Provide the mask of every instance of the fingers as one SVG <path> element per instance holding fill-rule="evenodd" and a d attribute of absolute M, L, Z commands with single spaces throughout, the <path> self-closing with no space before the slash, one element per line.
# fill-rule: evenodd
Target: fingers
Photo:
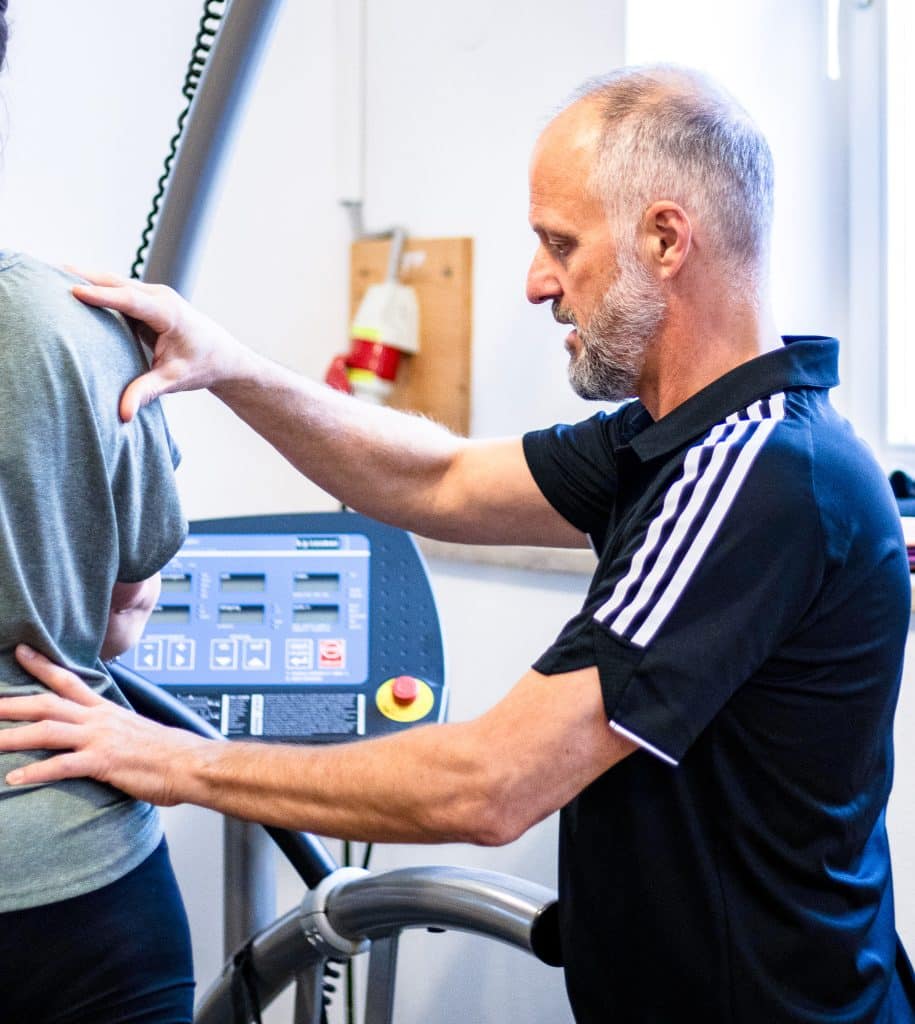
<path fill-rule="evenodd" d="M 34 722 L 41 720 L 52 720 L 67 723 L 78 723 L 84 720 L 86 712 L 83 706 L 52 694 L 33 694 L 24 696 L 6 697 L 0 700 L 0 720 Z M 5 737 L 0 731 L 0 744 Z"/>
<path fill-rule="evenodd" d="M 26 725 L 0 730 L 0 752 L 13 752 L 31 750 L 66 750 L 71 752 L 19 768 L 9 773 L 5 779 L 9 785 L 36 784 L 90 774 L 91 768 L 85 757 L 74 751 L 81 739 L 80 725 L 86 718 L 88 707 L 106 703 L 76 676 L 26 645 L 20 644 L 15 649 L 16 661 L 34 677 L 54 691 L 54 693 L 5 698 L 0 703 L 0 717 L 8 721 L 26 721 Z"/>
<path fill-rule="evenodd" d="M 162 286 L 156 287 L 141 285 L 136 282 L 124 281 L 108 285 L 76 285 L 71 289 L 74 296 L 88 305 L 114 309 L 133 319 L 144 322 L 157 334 L 166 333 L 175 323 L 175 293 Z"/>
<path fill-rule="evenodd" d="M 158 352 L 157 360 L 162 358 L 161 351 L 168 350 L 169 340 L 164 337 L 175 329 L 181 318 L 182 299 L 172 289 L 159 285 L 150 285 L 121 278 L 116 275 L 103 273 L 84 274 L 94 283 L 90 285 L 77 285 L 71 290 L 75 297 L 89 305 L 117 310 L 128 318 L 143 341 Z M 141 408 L 165 393 L 172 391 L 186 368 L 185 361 L 171 357 L 163 359 L 163 367 L 154 366 L 150 371 L 131 382 L 122 394 L 119 405 L 119 416 L 124 423 L 130 422 Z"/>
<path fill-rule="evenodd" d="M 116 286 L 128 284 L 132 280 L 110 272 L 91 271 L 68 264 L 64 264 L 64 269 L 71 274 L 81 277 L 92 284 L 103 286 Z"/>
<path fill-rule="evenodd" d="M 74 673 L 58 665 L 25 644 L 18 644 L 15 650 L 16 660 L 27 672 L 65 700 L 84 706 L 92 706 L 102 703 L 103 699 L 90 688 Z M 11 702 L 30 698 L 9 698 Z"/>
<path fill-rule="evenodd" d="M 89 760 L 86 755 L 79 752 L 69 752 L 29 764 L 14 770 L 7 774 L 5 781 L 12 786 L 40 784 L 91 775 Z M 19 732 L 24 730 L 7 730 Z"/>
<path fill-rule="evenodd" d="M 174 372 L 167 374 L 156 368 L 154 368 L 130 382 L 122 393 L 119 405 L 119 414 L 122 421 L 126 423 L 131 421 L 139 410 L 159 397 L 173 390 L 179 379 Z"/>
<path fill-rule="evenodd" d="M 47 720 L 34 722 L 24 725 L 0 730 L 0 750 L 4 753 L 38 750 L 74 750 L 79 745 L 80 733 L 79 726 L 74 723 Z"/>
<path fill-rule="evenodd" d="M 117 310 L 136 325 L 139 336 L 155 352 L 150 370 L 129 384 L 121 396 L 119 410 L 122 421 L 131 422 L 140 408 L 166 393 L 210 387 L 244 368 L 244 348 L 222 328 L 195 310 L 175 291 L 167 286 L 128 280 L 112 274 L 91 272 L 85 275 L 93 283 L 75 285 L 72 290 L 73 296 L 89 305 Z"/>

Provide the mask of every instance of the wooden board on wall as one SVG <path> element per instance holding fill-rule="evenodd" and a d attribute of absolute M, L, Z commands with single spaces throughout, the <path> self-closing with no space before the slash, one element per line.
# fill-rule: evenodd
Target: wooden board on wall
<path fill-rule="evenodd" d="M 414 356 L 404 357 L 388 404 L 396 408 L 421 413 L 462 435 L 469 434 L 472 316 L 472 238 L 409 239 L 404 248 L 400 280 L 416 290 L 420 313 L 420 352 Z M 368 286 L 383 281 L 386 276 L 390 244 L 388 240 L 369 239 L 355 242 L 351 248 L 351 317 L 355 312 Z"/>

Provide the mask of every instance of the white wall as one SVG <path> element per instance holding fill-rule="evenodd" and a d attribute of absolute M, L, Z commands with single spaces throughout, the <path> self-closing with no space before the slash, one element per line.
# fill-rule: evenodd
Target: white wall
<path fill-rule="evenodd" d="M 538 0 L 433 5 L 415 0 L 368 0 L 367 224 L 374 229 L 398 221 L 416 235 L 470 234 L 476 239 L 473 429 L 479 435 L 510 433 L 589 411 L 566 387 L 562 334 L 545 311 L 525 304 L 522 283 L 534 242 L 526 223 L 526 158 L 534 136 L 557 102 L 582 79 L 623 61 L 623 0 L 569 0 L 561 6 Z M 9 121 L 0 194 L 0 243 L 52 259 L 127 270 L 179 101 L 178 88 L 203 0 L 101 0 L 77 5 L 60 0 L 14 0 L 10 71 L 0 83 Z M 337 205 L 334 2 L 330 0 L 288 0 L 245 124 L 207 246 L 195 298 L 253 346 L 317 378 L 346 339 L 348 221 Z M 778 169 L 774 291 L 784 329 L 847 333 L 848 273 L 844 256 L 846 141 L 842 89 L 821 75 L 821 5 L 776 0 L 714 5 L 698 33 L 690 5 L 640 0 L 628 25 L 631 56 L 699 63 L 724 78 L 770 133 Z M 579 602 L 584 579 L 441 563 L 431 567 L 449 645 L 454 718 L 472 716 L 497 698 L 541 650 Z M 459 936 L 409 936 L 403 947 L 413 969 L 402 972 L 398 1021 L 567 1021 L 559 973 Z M 209 396 L 181 396 L 169 402 L 169 416 L 185 455 L 180 486 L 190 517 L 333 507 L 333 501 L 296 475 Z M 192 916 L 200 978 L 211 978 L 220 960 L 219 825 L 207 812 L 180 810 L 167 814 L 174 855 Z M 380 849 L 377 866 L 440 860 L 484 865 L 553 883 L 555 822 L 548 822 L 505 851 Z M 893 808 L 901 928 L 915 947 L 915 829 L 911 812 L 915 765 L 904 754 L 915 711 L 910 700 L 899 717 L 900 781 Z M 282 873 L 279 902 L 284 909 L 298 898 L 298 886 Z M 508 607 L 523 607 L 525 616 L 505 620 Z"/>
<path fill-rule="evenodd" d="M 642 0 L 629 6 L 626 57 L 631 63 L 666 60 L 690 64 L 716 77 L 738 98 L 766 134 L 775 160 L 775 213 L 773 231 L 772 287 L 777 326 L 782 333 L 832 334 L 844 340 L 848 338 L 847 169 L 847 80 L 831 81 L 826 78 L 825 3 L 798 3 L 793 0 L 752 0 L 738 4 L 725 0 L 703 0 L 699 17 L 694 5 L 671 0 Z"/>

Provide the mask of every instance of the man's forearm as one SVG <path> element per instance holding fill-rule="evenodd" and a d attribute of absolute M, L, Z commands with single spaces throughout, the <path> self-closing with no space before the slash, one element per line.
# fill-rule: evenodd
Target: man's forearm
<path fill-rule="evenodd" d="M 504 816 L 492 813 L 495 802 L 483 761 L 468 752 L 465 738 L 469 726 L 462 724 L 420 728 L 389 738 L 335 746 L 297 747 L 235 742 L 229 744 L 201 742 L 185 752 L 168 769 L 171 802 L 193 802 L 236 817 L 343 838 L 383 842 L 433 843 L 459 841 L 491 845 L 512 838 L 503 834 Z"/>
<path fill-rule="evenodd" d="M 294 467 L 349 507 L 377 519 L 435 539 L 468 543 L 585 546 L 585 538 L 547 502 L 528 469 L 520 438 L 474 440 L 458 437 L 424 417 L 372 405 L 308 380 L 246 349 L 232 376 L 222 378 L 211 386 L 213 393 L 280 452 Z"/>
<path fill-rule="evenodd" d="M 480 718 L 467 722 L 419 727 L 389 737 L 324 747 L 283 747 L 252 743 L 197 743 L 181 756 L 169 758 L 167 770 L 168 802 L 198 803 L 236 817 L 343 838 L 384 842 L 469 842 L 486 846 L 510 842 L 548 814 L 562 806 L 601 773 L 636 747 L 612 731 L 607 724 L 596 668 L 547 679 L 532 670 L 498 704 Z M 149 761 L 149 751 L 138 747 L 137 766 Z"/>
<path fill-rule="evenodd" d="M 374 406 L 307 379 L 251 352 L 243 363 L 242 375 L 213 386 L 213 393 L 284 456 L 299 471 L 348 506 L 363 513 L 429 536 L 448 532 L 447 511 L 437 503 L 446 477 L 464 441 L 444 428 L 422 417 Z"/>
<path fill-rule="evenodd" d="M 531 669 L 494 708 L 471 722 L 421 727 L 383 738 L 327 747 L 280 747 L 250 743 L 219 743 L 150 722 L 98 695 L 75 675 L 20 644 L 16 659 L 54 693 L 4 698 L 0 703 L 0 717 L 21 726 L 0 730 L 0 751 L 47 750 L 54 755 L 16 768 L 6 778 L 10 785 L 36 784 L 83 776 L 103 781 L 138 798 L 163 805 L 191 802 L 242 818 L 342 837 L 367 840 L 424 842 L 465 841 L 488 845 L 508 842 L 557 809 L 636 747 L 608 727 L 597 668 L 592 667 L 548 678 Z"/>

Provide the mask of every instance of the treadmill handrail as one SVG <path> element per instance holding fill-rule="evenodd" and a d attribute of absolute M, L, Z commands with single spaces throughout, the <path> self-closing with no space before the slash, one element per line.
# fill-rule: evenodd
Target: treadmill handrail
<path fill-rule="evenodd" d="M 327 918 L 336 932 L 354 939 L 383 937 L 406 928 L 431 927 L 467 931 L 497 939 L 530 953 L 551 966 L 562 966 L 558 937 L 557 896 L 555 891 L 534 882 L 497 872 L 450 866 L 438 865 L 403 868 L 346 880 L 328 895 L 326 903 Z"/>
<path fill-rule="evenodd" d="M 215 728 L 167 692 L 119 662 L 109 662 L 107 667 L 113 679 L 136 712 L 161 724 L 184 729 L 211 740 L 227 741 L 225 737 Z M 338 864 L 321 841 L 310 833 L 263 825 L 265 829 L 307 886 L 312 889 L 323 879 L 337 870 Z"/>
<path fill-rule="evenodd" d="M 364 937 L 383 938 L 409 928 L 442 928 L 487 936 L 532 954 L 548 965 L 561 966 L 558 941 L 556 893 L 542 886 L 505 874 L 447 866 L 405 868 L 357 878 L 346 878 L 328 891 L 325 907 L 326 916 L 334 931 L 357 942 Z M 309 923 L 310 910 L 307 896 L 301 907 L 294 909 L 254 936 L 246 945 L 246 954 L 261 1009 L 265 1009 L 296 977 L 322 963 L 328 954 Z M 237 968 L 232 959 L 202 998 L 195 1015 L 195 1024 L 220 1024 L 233 1019 L 233 979 Z"/>

